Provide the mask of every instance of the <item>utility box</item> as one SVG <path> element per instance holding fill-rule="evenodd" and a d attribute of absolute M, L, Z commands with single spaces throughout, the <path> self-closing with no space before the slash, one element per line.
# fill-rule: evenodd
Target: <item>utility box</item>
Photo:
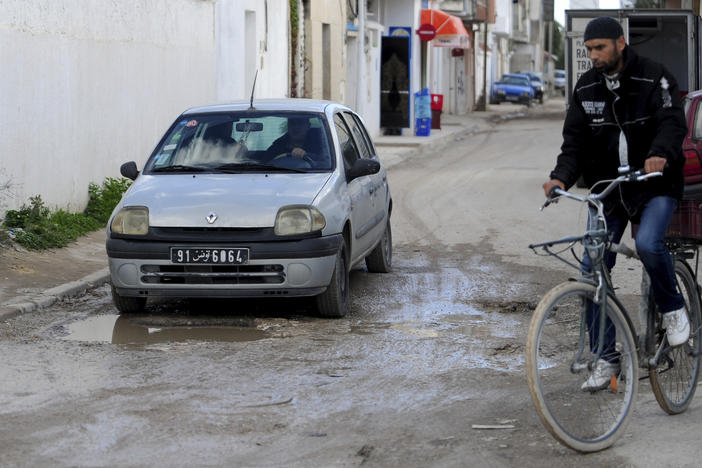
<path fill-rule="evenodd" d="M 583 34 L 588 21 L 599 16 L 611 16 L 621 23 L 627 43 L 638 54 L 663 64 L 675 77 L 682 95 L 694 90 L 700 89 L 700 53 L 699 34 L 701 30 L 700 17 L 690 10 L 670 9 L 625 9 L 593 10 L 565 10 L 566 34 L 566 95 L 568 104 L 572 96 L 572 90 L 579 77 L 589 69 L 591 65 L 583 39 Z"/>
<path fill-rule="evenodd" d="M 441 129 L 441 117 L 443 106 L 443 94 L 431 94 L 431 112 L 432 116 L 431 127 L 433 129 Z"/>

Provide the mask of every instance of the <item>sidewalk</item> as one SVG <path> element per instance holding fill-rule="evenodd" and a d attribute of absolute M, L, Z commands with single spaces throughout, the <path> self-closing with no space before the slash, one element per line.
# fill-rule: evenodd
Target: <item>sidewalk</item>
<path fill-rule="evenodd" d="M 12 247 L 0 249 L 0 320 L 6 320 L 14 316 L 48 307 L 62 298 L 78 294 L 109 281 L 109 272 L 105 247 L 105 230 L 100 230 L 82 237 L 66 248 L 35 252 Z M 379 136 L 374 139 L 380 159 L 389 171 L 394 165 L 421 153 L 422 148 L 449 142 L 451 137 L 460 134 L 467 136 L 489 129 L 501 120 L 525 115 L 525 106 L 508 105 L 490 106 L 487 112 L 474 112 L 461 116 L 442 114 L 441 119 L 442 130 L 432 129 L 428 137 L 415 137 L 406 130 L 399 136 Z"/>

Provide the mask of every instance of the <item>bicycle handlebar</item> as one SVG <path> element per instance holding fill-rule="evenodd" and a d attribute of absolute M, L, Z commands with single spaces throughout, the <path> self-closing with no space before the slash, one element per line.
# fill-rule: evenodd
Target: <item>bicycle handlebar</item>
<path fill-rule="evenodd" d="M 594 203 L 603 199 L 607 196 L 619 185 L 624 182 L 638 182 L 646 180 L 650 178 L 662 176 L 664 174 L 659 171 L 650 173 L 646 173 L 644 169 L 630 172 L 623 174 L 616 178 L 611 180 L 605 189 L 598 193 L 590 193 L 586 195 L 575 194 L 562 189 L 557 186 L 553 186 L 546 201 L 542 206 L 541 211 L 552 203 L 557 202 L 558 198 L 562 196 L 582 202 L 589 202 Z"/>

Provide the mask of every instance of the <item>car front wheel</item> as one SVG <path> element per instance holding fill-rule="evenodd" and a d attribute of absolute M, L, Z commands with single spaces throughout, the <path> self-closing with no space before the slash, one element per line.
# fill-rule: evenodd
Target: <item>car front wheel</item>
<path fill-rule="evenodd" d="M 111 287 L 112 291 L 112 299 L 115 306 L 121 314 L 125 314 L 138 313 L 144 310 L 146 303 L 146 298 L 140 297 L 132 297 L 122 296 L 118 294 L 113 284 Z"/>
<path fill-rule="evenodd" d="M 336 318 L 344 317 L 347 313 L 349 305 L 349 274 L 347 266 L 346 247 L 345 241 L 343 240 L 336 257 L 335 268 L 329 285 L 325 291 L 316 297 L 316 304 L 319 315 L 323 317 Z"/>
<path fill-rule="evenodd" d="M 366 265 L 369 272 L 376 273 L 387 273 L 391 271 L 392 263 L 392 237 L 390 220 L 388 219 L 384 233 L 378 244 L 365 259 Z"/>

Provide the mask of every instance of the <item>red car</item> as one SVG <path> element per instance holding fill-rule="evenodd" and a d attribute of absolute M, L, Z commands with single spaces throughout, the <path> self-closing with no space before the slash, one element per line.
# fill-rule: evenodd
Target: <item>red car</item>
<path fill-rule="evenodd" d="M 684 106 L 688 131 L 683 143 L 683 151 L 686 158 L 686 162 L 684 167 L 685 181 L 685 198 L 689 198 L 702 199 L 702 185 L 696 187 L 697 184 L 702 184 L 702 90 L 698 90 L 687 94 L 684 98 Z M 699 195 L 690 197 L 688 195 Z"/>
<path fill-rule="evenodd" d="M 683 101 L 688 132 L 683 142 L 683 151 L 686 158 L 684 169 L 685 185 L 683 199 L 674 213 L 667 234 L 668 236 L 688 238 L 697 241 L 702 241 L 702 89 L 685 95 Z"/>

